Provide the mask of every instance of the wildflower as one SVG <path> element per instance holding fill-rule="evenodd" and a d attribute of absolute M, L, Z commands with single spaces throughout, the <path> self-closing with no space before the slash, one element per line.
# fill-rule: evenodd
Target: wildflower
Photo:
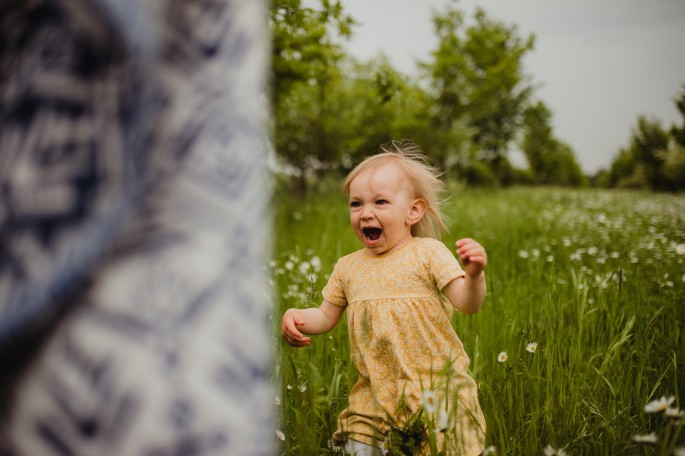
<path fill-rule="evenodd" d="M 311 266 L 310 262 L 304 261 L 299 264 L 298 269 L 302 275 L 306 274 L 309 270 Z"/>
<path fill-rule="evenodd" d="M 685 244 L 678 244 L 675 249 L 677 254 L 680 255 L 685 255 Z"/>
<path fill-rule="evenodd" d="M 566 456 L 567 454 L 564 450 L 563 448 L 556 449 L 550 445 L 549 444 L 545 447 L 544 451 L 544 455 L 547 456 Z"/>
<path fill-rule="evenodd" d="M 678 447 L 674 449 L 673 454 L 675 456 L 685 456 L 685 447 Z"/>
<path fill-rule="evenodd" d="M 438 419 L 437 426 L 435 430 L 436 434 L 438 432 L 443 432 L 447 430 L 449 423 L 449 417 L 447 412 L 442 410 L 439 414 Z"/>
<path fill-rule="evenodd" d="M 499 353 L 497 358 L 498 362 L 502 363 L 507 361 L 508 357 L 507 353 L 503 351 Z"/>
<path fill-rule="evenodd" d="M 298 388 L 300 392 L 305 392 L 307 390 L 307 386 L 305 384 L 301 384 Z"/>
<path fill-rule="evenodd" d="M 284 265 L 285 269 L 289 271 L 293 270 L 294 267 L 294 263 L 291 261 L 287 261 Z"/>
<path fill-rule="evenodd" d="M 518 255 L 520 258 L 527 259 L 529 255 L 527 251 L 523 250 L 522 250 L 518 252 Z"/>
<path fill-rule="evenodd" d="M 651 434 L 639 435 L 635 435 L 631 438 L 636 442 L 643 443 L 655 443 L 659 440 L 658 439 L 655 433 L 649 433 Z"/>
<path fill-rule="evenodd" d="M 289 384 L 288 384 L 286 388 L 287 388 L 288 391 L 292 390 L 293 386 Z"/>
<path fill-rule="evenodd" d="M 537 258 L 540 254 L 540 251 L 537 249 L 533 249 L 531 253 L 532 253 L 533 257 Z"/>
<path fill-rule="evenodd" d="M 616 259 L 620 257 L 620 256 L 619 252 L 615 251 L 612 251 L 610 255 L 612 257 L 610 258 Z"/>
<path fill-rule="evenodd" d="M 433 413 L 437 411 L 438 405 L 438 400 L 437 395 L 433 392 L 429 390 L 424 390 L 423 395 L 423 405 L 425 410 L 429 413 Z"/>
<path fill-rule="evenodd" d="M 537 343 L 535 342 L 530 342 L 532 343 L 528 343 L 526 347 L 526 350 L 531 353 L 535 353 L 537 349 Z"/>
<path fill-rule="evenodd" d="M 276 396 L 274 401 L 276 406 L 277 406 L 281 405 L 281 401 L 279 397 L 277 396 Z"/>
<path fill-rule="evenodd" d="M 664 410 L 664 414 L 669 417 L 675 418 L 679 418 L 683 416 L 684 416 L 685 412 L 677 408 L 672 407 L 668 407 Z"/>
<path fill-rule="evenodd" d="M 285 441 L 285 435 L 281 430 L 277 430 L 276 433 L 277 438 L 281 440 L 281 441 Z"/>
<path fill-rule="evenodd" d="M 595 255 L 598 251 L 597 247 L 591 246 L 593 247 L 589 247 L 587 251 L 588 255 Z"/>
<path fill-rule="evenodd" d="M 552 262 L 554 261 L 554 257 L 552 255 L 548 255 L 546 258 L 547 263 L 548 262 Z"/>
<path fill-rule="evenodd" d="M 662 396 L 661 398 L 650 402 L 646 404 L 645 409 L 645 413 L 652 413 L 665 411 L 674 401 L 676 397 L 672 396 L 668 397 Z"/>
<path fill-rule="evenodd" d="M 321 267 L 321 261 L 319 257 L 317 256 L 313 256 L 310 260 L 310 262 L 312 266 L 316 272 L 319 272 Z"/>
<path fill-rule="evenodd" d="M 491 445 L 489 446 L 483 450 L 481 456 L 493 456 L 497 454 L 497 450 L 495 446 L 493 445 Z"/>

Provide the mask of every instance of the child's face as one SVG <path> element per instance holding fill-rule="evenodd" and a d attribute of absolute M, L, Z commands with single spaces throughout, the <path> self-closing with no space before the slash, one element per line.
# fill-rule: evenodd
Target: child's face
<path fill-rule="evenodd" d="M 399 247 L 411 239 L 411 226 L 419 220 L 414 220 L 415 216 L 417 201 L 413 196 L 408 180 L 395 166 L 386 165 L 376 170 L 363 172 L 350 183 L 349 191 L 350 221 L 356 235 L 365 246 L 370 254 L 376 255 L 388 252 Z"/>

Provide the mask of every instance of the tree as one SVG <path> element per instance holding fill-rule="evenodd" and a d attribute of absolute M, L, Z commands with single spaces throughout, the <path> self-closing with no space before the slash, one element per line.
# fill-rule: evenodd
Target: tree
<path fill-rule="evenodd" d="M 491 164 L 497 174 L 506 168 L 505 160 L 509 145 L 520 127 L 523 111 L 532 91 L 523 70 L 523 57 L 534 47 L 534 34 L 522 39 L 515 27 L 490 19 L 482 9 L 477 9 L 474 18 L 475 24 L 465 27 L 462 13 L 451 6 L 443 12 L 434 14 L 433 20 L 438 40 L 438 47 L 432 54 L 432 63 L 422 65 L 428 72 L 435 105 L 433 122 L 446 149 L 453 136 L 448 133 L 461 123 L 465 128 L 461 139 L 471 139 L 477 147 L 480 159 Z"/>
<path fill-rule="evenodd" d="M 614 160 L 610 171 L 612 184 L 619 187 L 648 188 L 656 190 L 669 190 L 668 179 L 663 173 L 663 167 L 665 160 L 665 155 L 669 142 L 669 136 L 657 119 L 650 119 L 644 116 L 639 116 L 637 124 L 633 129 L 632 135 L 629 146 L 621 149 L 618 155 Z"/>
<path fill-rule="evenodd" d="M 676 108 L 683 118 L 682 126 L 673 126 L 670 131 L 671 136 L 675 143 L 681 146 L 685 147 L 685 84 L 682 84 L 681 89 L 681 93 L 679 97 L 674 100 L 675 102 Z"/>
<path fill-rule="evenodd" d="M 671 141 L 667 149 L 662 156 L 663 162 L 661 169 L 662 173 L 667 180 L 667 186 L 669 190 L 677 191 L 685 189 L 685 83 L 681 87 L 681 93 L 679 97 L 674 100 L 677 109 L 683 118 L 681 126 L 673 125 L 670 130 Z"/>
<path fill-rule="evenodd" d="M 272 105 L 277 108 L 283 98 L 289 96 L 294 84 L 319 79 L 323 73 L 343 55 L 341 49 L 331 38 L 335 34 L 344 38 L 351 36 L 351 26 L 355 23 L 350 17 L 344 14 L 339 0 L 333 3 L 328 0 L 321 0 L 321 8 L 317 10 L 303 6 L 301 0 L 272 0 L 269 21 L 272 39 L 271 54 L 271 63 L 270 94 Z"/>
<path fill-rule="evenodd" d="M 571 185 L 575 186 L 584 185 L 587 181 L 570 147 L 554 137 L 551 123 L 552 113 L 541 100 L 535 104 L 527 107 L 524 112 L 525 133 L 521 142 L 521 148 L 538 183 L 545 184 Z"/>
<path fill-rule="evenodd" d="M 300 0 L 274 0 L 270 12 L 270 23 L 272 34 L 272 52 L 271 103 L 274 114 L 273 137 L 276 152 L 283 162 L 295 170 L 297 187 L 301 192 L 305 188 L 307 171 L 318 166 L 323 167 L 336 160 L 339 150 L 331 135 L 330 121 L 336 117 L 328 112 L 332 110 L 328 94 L 333 92 L 340 79 L 337 63 L 343 56 L 341 48 L 335 41 L 334 36 L 348 37 L 353 20 L 344 14 L 339 1 L 322 0 L 318 10 L 303 6 Z"/>

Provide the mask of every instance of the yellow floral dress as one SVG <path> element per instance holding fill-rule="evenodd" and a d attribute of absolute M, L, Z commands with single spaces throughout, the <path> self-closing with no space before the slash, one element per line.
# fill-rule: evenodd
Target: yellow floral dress
<path fill-rule="evenodd" d="M 446 434 L 438 433 L 440 445 L 447 445 L 447 454 L 477 455 L 484 449 L 485 421 L 478 402 L 476 382 L 467 374 L 469 359 L 451 324 L 452 307 L 439 291 L 452 280 L 465 275 L 454 256 L 441 241 L 429 238 L 414 238 L 398 250 L 372 257 L 363 249 L 339 259 L 323 292 L 323 297 L 333 305 L 346 306 L 352 357 L 360 376 L 350 394 L 348 407 L 340 413 L 334 440 L 341 441 L 350 438 L 370 445 L 381 446 L 392 422 L 403 424 L 403 419 L 421 408 L 423 391 L 430 390 L 437 395 L 440 409 L 449 413 L 449 428 Z"/>

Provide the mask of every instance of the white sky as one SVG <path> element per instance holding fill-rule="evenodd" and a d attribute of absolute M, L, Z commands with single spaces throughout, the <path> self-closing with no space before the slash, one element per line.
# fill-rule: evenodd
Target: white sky
<path fill-rule="evenodd" d="M 477 5 L 483 7 L 488 15 L 507 24 L 517 24 L 521 36 L 536 33 L 536 47 L 525 60 L 526 70 L 538 88 L 536 94 L 552 110 L 555 135 L 572 147 L 583 169 L 590 173 L 608 167 L 620 148 L 627 145 L 638 115 L 643 114 L 658 118 L 666 128 L 682 121 L 673 101 L 685 80 L 685 0 L 460 0 L 456 4 L 470 20 Z M 343 9 L 359 23 L 346 47 L 351 54 L 361 60 L 371 59 L 381 51 L 387 55 L 395 68 L 405 74 L 417 74 L 416 60 L 428 61 L 436 43 L 431 18 L 433 10 L 443 11 L 449 0 L 342 0 Z"/>

